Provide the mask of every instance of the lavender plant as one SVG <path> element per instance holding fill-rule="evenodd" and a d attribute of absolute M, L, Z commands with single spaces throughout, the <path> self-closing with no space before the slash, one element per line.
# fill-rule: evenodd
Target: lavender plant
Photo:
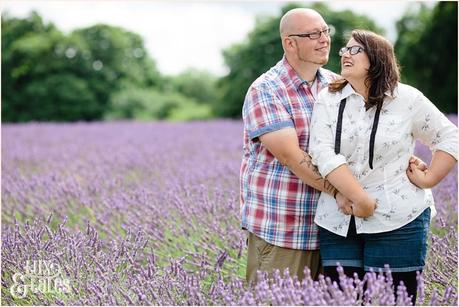
<path fill-rule="evenodd" d="M 385 272 L 371 272 L 361 279 L 341 275 L 340 286 L 325 278 L 313 282 L 306 269 L 306 277 L 301 283 L 287 272 L 277 272 L 270 278 L 261 271 L 258 284 L 249 287 L 244 280 L 246 252 L 245 235 L 239 225 L 239 169 L 242 150 L 242 125 L 238 120 L 188 123 L 102 123 L 2 125 L 2 304 L 13 305 L 304 305 L 403 305 L 409 302 L 402 285 L 397 301 L 393 294 L 389 269 Z M 419 304 L 457 305 L 457 169 L 433 190 L 437 203 L 438 216 L 432 226 L 430 250 L 425 271 L 419 278 Z M 28 282 L 15 280 L 15 274 L 24 273 L 26 262 L 46 260 L 62 269 L 62 277 L 68 280 L 69 291 L 30 291 L 23 299 L 12 295 L 11 288 Z M 416 153 L 428 162 L 427 149 L 419 147 Z"/>

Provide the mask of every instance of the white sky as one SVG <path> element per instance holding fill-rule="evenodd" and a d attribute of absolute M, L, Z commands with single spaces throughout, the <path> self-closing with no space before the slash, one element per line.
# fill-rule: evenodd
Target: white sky
<path fill-rule="evenodd" d="M 224 65 L 221 50 L 235 43 L 241 42 L 254 27 L 256 16 L 261 14 L 270 15 L 278 15 L 282 6 L 289 2 L 279 1 L 143 1 L 136 0 L 100 1 L 50 0 L 46 1 L 36 0 L 3 0 L 0 4 L 0 9 L 16 17 L 26 17 L 32 10 L 36 10 L 47 22 L 52 22 L 61 30 L 67 33 L 75 29 L 94 25 L 96 23 L 104 23 L 121 27 L 137 33 L 143 37 L 147 50 L 155 61 L 162 74 L 177 74 L 189 67 L 207 70 L 218 75 L 224 75 L 227 71 Z M 403 15 L 407 8 L 415 6 L 417 2 L 411 1 L 332 1 L 326 2 L 333 10 L 349 9 L 368 16 L 385 29 L 389 39 L 394 42 L 396 38 L 395 22 Z M 436 2 L 426 2 L 430 7 Z M 305 3 L 303 0 L 295 3 Z M 274 64 L 278 59 L 273 59 Z"/>

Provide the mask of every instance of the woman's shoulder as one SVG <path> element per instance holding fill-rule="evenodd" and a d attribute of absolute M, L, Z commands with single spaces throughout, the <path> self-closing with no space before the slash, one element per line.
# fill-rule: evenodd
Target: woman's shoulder
<path fill-rule="evenodd" d="M 319 100 L 324 99 L 328 101 L 333 101 L 337 99 L 341 96 L 341 91 L 330 91 L 329 87 L 328 86 L 324 88 L 319 92 L 318 97 Z"/>
<path fill-rule="evenodd" d="M 332 90 L 327 86 L 320 91 L 318 95 L 317 102 L 328 105 L 333 106 L 339 105 L 339 104 L 342 99 L 342 97 L 347 96 L 344 92 L 345 88 L 336 91 Z"/>
<path fill-rule="evenodd" d="M 421 91 L 414 87 L 404 83 L 398 82 L 397 86 L 395 89 L 395 94 L 399 95 L 402 97 L 412 97 L 412 98 L 416 97 L 420 95 L 423 95 Z"/>

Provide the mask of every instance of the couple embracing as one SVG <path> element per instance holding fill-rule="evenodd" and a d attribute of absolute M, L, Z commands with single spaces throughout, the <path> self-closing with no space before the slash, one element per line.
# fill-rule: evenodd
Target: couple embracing
<path fill-rule="evenodd" d="M 257 270 L 270 272 L 288 268 L 290 273 L 302 279 L 305 266 L 309 268 L 314 279 L 321 273 L 338 282 L 337 264 L 341 265 L 349 277 L 355 272 L 362 278 L 366 271 L 383 269 L 389 264 L 395 287 L 403 280 L 414 305 L 417 290 L 416 271 L 422 272 L 425 262 L 430 221 L 434 209 L 431 188 L 440 182 L 454 166 L 457 160 L 457 128 L 418 90 L 400 82 L 399 70 L 392 45 L 387 39 L 370 31 L 354 29 L 346 45 L 340 49 L 341 76 L 322 68 L 328 61 L 331 40 L 329 27 L 321 15 L 312 9 L 299 8 L 287 12 L 280 21 L 280 34 L 284 56 L 275 66 L 255 80 L 249 89 L 243 107 L 244 143 L 240 182 L 242 227 L 248 231 L 247 282 L 256 282 Z M 429 167 L 413 156 L 414 144 L 419 139 L 434 151 Z"/>

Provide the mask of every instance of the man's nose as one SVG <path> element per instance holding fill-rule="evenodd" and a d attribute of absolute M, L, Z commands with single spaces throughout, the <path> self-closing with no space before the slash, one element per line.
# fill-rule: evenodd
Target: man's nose
<path fill-rule="evenodd" d="M 322 35 L 319 37 L 319 41 L 322 42 L 326 42 L 330 41 L 330 36 L 326 34 L 323 32 L 319 33 Z"/>

